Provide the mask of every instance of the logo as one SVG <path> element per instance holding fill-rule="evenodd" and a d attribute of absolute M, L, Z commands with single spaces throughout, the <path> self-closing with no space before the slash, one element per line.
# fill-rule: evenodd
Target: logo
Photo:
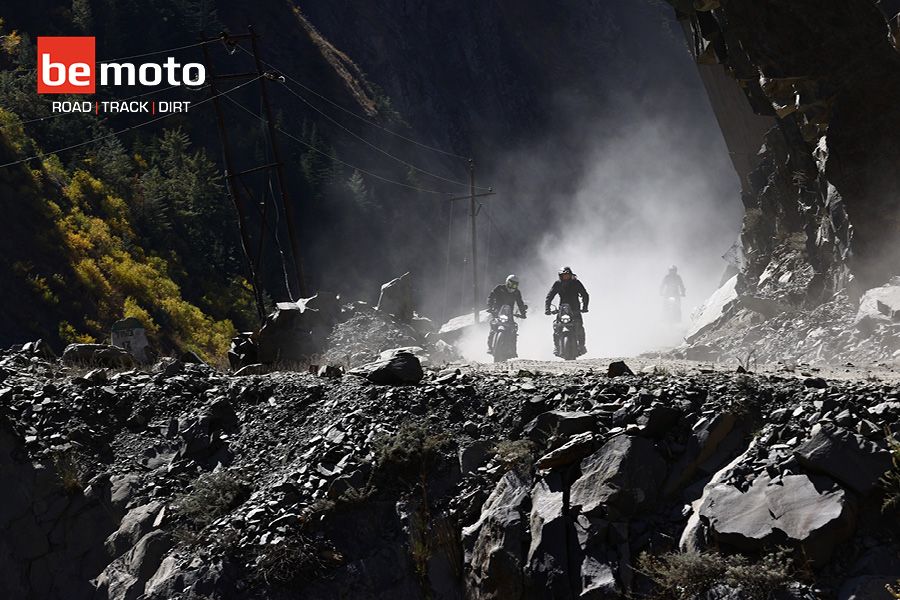
<path fill-rule="evenodd" d="M 206 79 L 205 67 L 199 63 L 187 63 L 183 65 L 170 56 L 162 63 L 145 63 L 138 65 L 133 63 L 113 61 L 96 62 L 94 37 L 38 37 L 37 44 L 38 54 L 37 87 L 38 94 L 94 94 L 98 82 L 102 86 L 157 86 L 165 83 L 170 86 L 190 85 L 195 86 L 202 85 Z"/>
<path fill-rule="evenodd" d="M 37 90 L 39 94 L 94 94 L 96 89 L 95 74 L 95 37 L 38 37 L 37 45 L 38 53 L 37 69 L 38 73 Z"/>

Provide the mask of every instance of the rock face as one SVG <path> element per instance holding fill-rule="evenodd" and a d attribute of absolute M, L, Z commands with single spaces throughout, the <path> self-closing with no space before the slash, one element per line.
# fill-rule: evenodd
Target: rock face
<path fill-rule="evenodd" d="M 753 353 L 761 361 L 791 360 L 845 362 L 899 359 L 895 328 L 896 285 L 869 289 L 887 282 L 900 262 L 900 238 L 894 234 L 900 219 L 900 171 L 890 166 L 900 162 L 900 147 L 890 132 L 900 126 L 900 59 L 895 32 L 899 7 L 896 3 L 855 0 L 825 6 L 814 0 L 699 2 L 669 0 L 679 17 L 741 181 L 745 214 L 740 239 L 741 251 L 734 262 L 740 272 L 710 299 L 686 337 L 693 344 L 682 355 L 697 356 L 695 349 L 717 348 L 703 360 L 745 359 Z M 847 22 L 836 35 L 834 23 Z M 876 339 L 862 343 L 878 329 Z"/>
<path fill-rule="evenodd" d="M 825 6 L 815 1 L 758 3 L 750 0 L 698 4 L 671 0 L 693 35 L 690 42 L 701 69 L 724 69 L 743 83 L 744 101 L 756 114 L 771 118 L 768 133 L 744 129 L 763 150 L 747 174 L 741 172 L 746 213 L 742 235 L 745 263 L 739 293 L 789 299 L 794 293 L 818 302 L 846 282 L 846 268 L 850 268 L 863 283 L 877 284 L 891 274 L 885 272 L 900 260 L 900 241 L 889 233 L 900 218 L 897 201 L 900 173 L 886 166 L 900 159 L 900 148 L 888 133 L 900 123 L 900 57 L 888 34 L 887 16 L 871 0 L 858 0 Z M 738 139 L 726 137 L 732 152 L 747 152 Z M 725 113 L 724 99 L 710 94 L 717 112 Z M 847 22 L 840 35 L 834 35 L 831 23 Z"/>

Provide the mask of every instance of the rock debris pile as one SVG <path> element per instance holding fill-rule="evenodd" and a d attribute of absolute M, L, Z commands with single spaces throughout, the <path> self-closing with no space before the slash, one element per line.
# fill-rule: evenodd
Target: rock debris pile
<path fill-rule="evenodd" d="M 679 558 L 750 561 L 715 589 L 697 588 L 696 598 L 753 598 L 759 583 L 733 575 L 756 570 L 776 552 L 785 553 L 783 571 L 766 582 L 784 598 L 863 598 L 857 590 L 883 589 L 899 574 L 897 516 L 881 512 L 882 502 L 900 491 L 881 479 L 894 468 L 886 438 L 900 429 L 900 390 L 877 381 L 845 382 L 716 372 L 685 374 L 612 372 L 553 375 L 523 371 L 484 372 L 467 368 L 421 367 L 417 383 L 378 386 L 365 377 L 286 372 L 232 377 L 207 366 L 168 359 L 146 370 L 68 367 L 29 351 L 5 351 L 0 358 L 0 470 L 5 495 L 0 516 L 3 597 L 87 599 L 252 598 L 608 598 L 653 593 L 667 584 L 650 565 Z M 398 351 L 405 369 L 416 355 Z"/>
<path fill-rule="evenodd" d="M 844 292 L 812 309 L 793 309 L 773 306 L 770 313 L 759 298 L 738 298 L 726 305 L 718 318 L 689 338 L 685 345 L 671 353 L 680 358 L 737 363 L 754 363 L 780 362 L 796 365 L 801 363 L 843 365 L 849 362 L 855 365 L 883 365 L 892 366 L 900 364 L 900 285 L 889 284 L 867 291 L 857 303 L 850 301 Z"/>

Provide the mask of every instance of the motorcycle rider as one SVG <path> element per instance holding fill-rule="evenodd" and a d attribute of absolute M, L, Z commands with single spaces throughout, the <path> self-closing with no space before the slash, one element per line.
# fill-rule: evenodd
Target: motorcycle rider
<path fill-rule="evenodd" d="M 560 306 L 567 303 L 573 311 L 572 318 L 578 325 L 578 335 L 579 355 L 586 353 L 585 334 L 581 313 L 588 312 L 589 295 L 582 283 L 578 280 L 570 267 L 566 266 L 560 269 L 558 273 L 558 280 L 554 282 L 545 299 L 545 315 L 551 315 L 551 303 L 558 294 Z M 554 327 L 554 354 L 558 356 L 560 352 L 559 337 Z"/>
<path fill-rule="evenodd" d="M 677 271 L 677 266 L 674 265 L 669 268 L 667 275 L 663 279 L 660 289 L 660 295 L 665 299 L 672 298 L 676 301 L 671 318 L 676 322 L 681 320 L 681 298 L 685 296 L 685 287 L 681 278 Z M 667 310 L 664 314 L 668 314 Z"/>
<path fill-rule="evenodd" d="M 527 305 L 524 304 L 521 293 L 519 289 L 519 278 L 514 274 L 510 274 L 506 279 L 504 284 L 497 285 L 491 292 L 487 300 L 487 309 L 495 318 L 502 307 L 506 305 L 513 307 L 513 311 L 517 305 L 522 319 L 526 318 Z M 488 339 L 488 353 L 492 353 L 496 329 L 492 321 L 491 329 Z"/>

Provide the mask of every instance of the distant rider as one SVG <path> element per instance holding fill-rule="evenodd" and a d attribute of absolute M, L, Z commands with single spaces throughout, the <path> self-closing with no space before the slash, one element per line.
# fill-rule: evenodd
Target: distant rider
<path fill-rule="evenodd" d="M 566 266 L 560 269 L 558 273 L 558 280 L 554 282 L 545 300 L 545 314 L 551 315 L 551 302 L 558 294 L 560 306 L 567 303 L 572 311 L 572 319 L 578 323 L 578 331 L 579 355 L 584 354 L 587 350 L 585 344 L 585 335 L 581 313 L 588 313 L 589 296 L 585 288 L 572 271 L 570 267 Z M 558 356 L 560 352 L 559 343 L 559 337 L 554 328 L 554 343 L 555 347 L 554 354 Z"/>
<path fill-rule="evenodd" d="M 521 293 L 519 289 L 519 278 L 514 274 L 510 274 L 506 279 L 504 284 L 500 284 L 495 287 L 490 294 L 487 300 L 487 306 L 488 310 L 493 316 L 497 315 L 502 307 L 507 305 L 513 308 L 518 307 L 522 319 L 526 318 L 527 305 L 524 304 Z M 488 343 L 488 353 L 492 353 L 494 338 L 496 334 L 496 329 L 492 326 L 489 334 Z"/>
<path fill-rule="evenodd" d="M 660 295 L 665 299 L 674 299 L 674 306 L 671 308 L 666 307 L 666 313 L 670 319 L 677 322 L 681 320 L 681 298 L 685 296 L 685 287 L 681 278 L 677 271 L 677 266 L 672 265 L 669 269 L 667 274 L 663 280 L 660 289 Z"/>

